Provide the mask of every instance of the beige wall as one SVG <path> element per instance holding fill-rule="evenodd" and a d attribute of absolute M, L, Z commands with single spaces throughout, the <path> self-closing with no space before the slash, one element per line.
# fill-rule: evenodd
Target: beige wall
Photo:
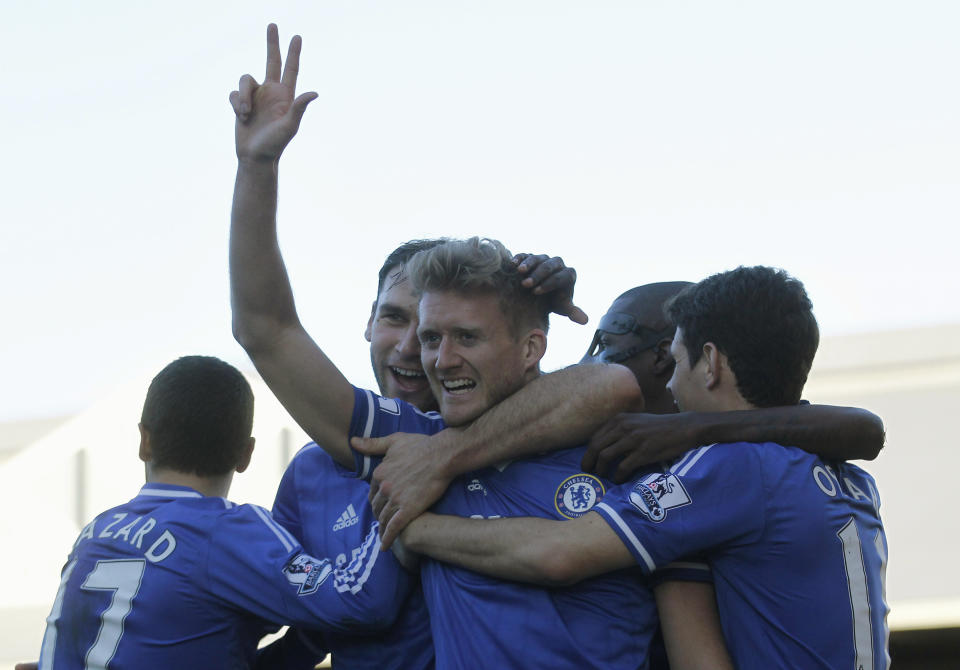
<path fill-rule="evenodd" d="M 888 571 L 887 594 L 891 609 L 890 624 L 895 629 L 960 625 L 960 582 L 951 564 L 960 551 L 956 518 L 960 454 L 955 423 L 960 410 L 960 325 L 824 339 L 804 395 L 812 402 L 862 406 L 883 417 L 887 433 L 887 446 L 876 461 L 862 465 L 876 477 L 882 502 L 881 512 L 886 529 L 890 553 Z"/>

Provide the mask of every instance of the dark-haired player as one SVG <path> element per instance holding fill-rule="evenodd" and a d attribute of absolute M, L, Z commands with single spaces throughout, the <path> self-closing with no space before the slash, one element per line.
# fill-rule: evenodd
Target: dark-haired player
<path fill-rule="evenodd" d="M 275 519 L 313 551 L 334 557 L 335 562 L 345 563 L 357 541 L 379 528 L 368 501 L 369 484 L 346 473 L 317 443 L 311 443 L 299 451 L 286 469 L 279 486 L 273 508 Z M 386 589 L 394 598 L 381 606 L 397 616 L 391 627 L 373 632 L 360 630 L 329 634 L 317 631 L 291 630 L 270 653 L 284 652 L 285 657 L 277 659 L 277 666 L 290 667 L 290 658 L 310 654 L 316 662 L 328 653 L 332 654 L 336 667 L 374 667 L 384 670 L 415 670 L 433 667 L 434 657 L 429 618 L 417 575 L 403 568 L 389 551 L 381 555 L 378 578 L 369 588 Z M 437 406 L 420 364 L 420 346 L 416 337 L 417 303 L 402 268 L 416 252 L 438 245 L 442 240 L 413 240 L 398 247 L 386 259 L 379 273 L 377 298 L 373 305 L 364 337 L 370 342 L 371 363 L 381 392 L 385 397 L 402 399 L 425 411 L 433 410 Z"/>
<path fill-rule="evenodd" d="M 433 431 L 442 428 L 439 418 L 424 415 L 408 404 L 353 388 L 300 324 L 278 247 L 276 226 L 277 162 L 314 94 L 295 95 L 300 39 L 294 37 L 283 69 L 274 25 L 269 28 L 267 81 L 258 86 L 246 77 L 240 89 L 254 90 L 248 117 L 240 115 L 236 129 L 238 164 L 231 228 L 231 282 L 235 333 L 267 383 L 301 427 L 343 467 L 356 464 L 347 440 L 350 436 L 381 434 L 424 419 Z M 468 244 L 483 256 L 478 266 L 456 262 L 458 276 L 468 283 L 423 293 L 419 307 L 420 325 L 417 330 L 422 349 L 439 339 L 434 356 L 421 355 L 442 414 L 466 430 L 491 425 L 493 433 L 517 425 L 503 440 L 482 439 L 490 446 L 520 440 L 535 454 L 545 442 L 581 441 L 609 415 L 627 408 L 641 397 L 632 374 L 618 366 L 585 366 L 551 375 L 552 391 L 539 382 L 539 364 L 546 340 L 542 301 L 530 300 L 501 244 L 473 239 Z M 535 665 L 617 667 L 636 667 L 644 663 L 646 638 L 656 621 L 651 594 L 637 580 L 617 575 L 555 594 L 484 579 L 486 599 L 473 588 L 456 590 L 445 584 L 449 599 L 425 586 L 426 601 L 444 606 L 447 616 L 430 611 L 439 667 L 475 667 L 478 661 L 514 665 L 526 658 Z M 572 476 L 599 483 L 598 479 L 580 472 L 578 453 L 550 457 L 551 470 L 517 462 L 478 488 L 467 480 L 468 491 L 514 490 L 509 503 L 514 514 L 535 507 L 538 512 L 558 514 L 553 495 Z M 564 510 L 578 514 L 596 501 L 578 484 Z M 524 399 L 529 421 L 503 421 L 507 395 L 512 406 Z M 532 482 L 541 491 L 549 489 L 549 497 L 522 498 Z M 502 607 L 507 594 L 513 606 Z M 498 283 L 486 283 L 496 274 Z"/>
<path fill-rule="evenodd" d="M 234 473 L 246 470 L 252 454 L 253 394 L 242 374 L 216 357 L 188 356 L 170 363 L 153 379 L 146 396 L 141 420 L 139 456 L 145 463 L 146 483 L 134 499 L 100 514 L 82 530 L 67 560 L 42 643 L 39 667 L 66 670 L 99 667 L 167 670 L 178 667 L 251 668 L 258 640 L 268 625 L 297 624 L 339 629 L 378 628 L 391 623 L 378 614 L 386 609 L 373 599 L 389 595 L 363 589 L 363 583 L 380 552 L 375 531 L 351 552 L 351 560 L 342 566 L 306 553 L 300 543 L 261 507 L 235 504 L 226 499 Z"/>
<path fill-rule="evenodd" d="M 566 523 L 534 518 L 481 521 L 428 514 L 412 523 L 402 536 L 408 548 L 488 574 L 542 584 L 566 584 L 636 564 L 647 574 L 686 554 L 706 552 L 710 560 L 726 642 L 737 668 L 887 668 L 884 581 L 887 547 L 879 514 L 879 500 L 873 478 L 846 462 L 828 461 L 799 449 L 768 443 L 712 444 L 690 451 L 666 469 L 648 471 L 628 484 L 610 491 L 590 513 Z M 713 276 L 679 293 L 668 309 L 677 329 L 671 348 L 676 364 L 669 386 L 682 410 L 727 411 L 797 404 L 818 344 L 818 328 L 802 285 L 781 271 L 755 266 Z M 684 640 L 668 640 L 668 649 L 682 648 Z"/>

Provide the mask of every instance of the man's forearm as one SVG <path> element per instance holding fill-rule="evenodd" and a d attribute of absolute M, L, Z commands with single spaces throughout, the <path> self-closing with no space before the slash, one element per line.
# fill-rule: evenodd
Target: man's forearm
<path fill-rule="evenodd" d="M 733 668 L 723 635 L 713 585 L 708 583 L 669 581 L 654 587 L 657 606 L 664 641 L 672 670 L 695 670 L 709 667 L 713 670 L 724 670 Z"/>
<path fill-rule="evenodd" d="M 635 565 L 635 561 L 628 548 L 597 512 L 590 512 L 582 517 L 568 521 L 531 517 L 473 519 L 428 513 L 422 515 L 407 526 L 401 537 L 408 550 L 498 578 L 553 587 L 566 586 L 587 578 Z"/>
<path fill-rule="evenodd" d="M 787 407 L 776 407 L 742 411 L 707 413 L 690 413 L 689 418 L 696 423 L 700 443 L 745 441 L 750 442 L 770 441 L 799 448 L 835 460 L 874 459 L 884 445 L 884 429 L 882 420 L 871 412 L 857 408 L 820 405 L 800 405 Z"/>
<path fill-rule="evenodd" d="M 277 239 L 278 162 L 283 151 L 295 135 L 307 104 L 318 96 L 312 92 L 295 95 L 301 43 L 299 36 L 292 37 L 284 66 L 281 62 L 277 26 L 271 23 L 267 31 L 267 67 L 265 81 L 259 85 L 249 74 L 240 78 L 240 90 L 232 92 L 230 97 L 236 113 L 235 138 L 238 163 L 231 217 L 230 248 L 230 280 L 234 335 L 282 405 L 312 439 L 325 448 L 342 465 L 350 468 L 355 461 L 347 443 L 354 400 L 353 388 L 298 322 L 293 295 Z"/>
<path fill-rule="evenodd" d="M 561 522 L 538 518 L 492 519 L 468 519 L 462 517 L 425 513 L 409 524 L 402 535 L 402 542 L 407 550 L 498 578 L 547 585 L 554 585 L 544 567 L 544 560 L 549 551 L 547 544 L 552 541 L 551 531 Z"/>
<path fill-rule="evenodd" d="M 446 430 L 433 437 L 438 447 L 432 451 L 443 461 L 445 473 L 451 477 L 507 460 L 526 457 L 583 444 L 598 427 L 619 412 L 642 409 L 643 398 L 634 376 L 628 369 L 618 365 L 576 365 L 539 377 L 486 412 L 465 429 Z"/>
<path fill-rule="evenodd" d="M 277 186 L 277 162 L 241 161 L 238 167 L 231 220 L 230 251 L 230 277 L 234 335 L 246 351 L 276 397 L 307 434 L 344 467 L 353 467 L 354 459 L 346 441 L 353 405 L 353 392 L 349 383 L 304 330 L 297 316 L 291 287 L 278 244 L 276 218 Z"/>
<path fill-rule="evenodd" d="M 278 185 L 277 162 L 241 160 L 238 165 L 231 217 L 230 248 L 230 271 L 234 335 L 248 352 L 262 346 L 262 341 L 284 325 L 298 323 L 292 292 L 277 240 L 276 214 Z"/>

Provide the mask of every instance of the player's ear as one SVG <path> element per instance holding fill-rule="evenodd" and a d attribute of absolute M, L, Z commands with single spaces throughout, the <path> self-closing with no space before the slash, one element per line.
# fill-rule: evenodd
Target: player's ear
<path fill-rule="evenodd" d="M 251 436 L 248 440 L 246 447 L 245 447 L 235 468 L 237 473 L 242 473 L 247 469 L 251 461 L 255 443 L 255 438 Z"/>
<path fill-rule="evenodd" d="M 523 353 L 525 369 L 529 370 L 538 366 L 540 361 L 545 354 L 547 343 L 546 335 L 543 330 L 538 328 L 528 332 L 525 337 Z"/>
<path fill-rule="evenodd" d="M 370 316 L 364 333 L 364 337 L 366 341 L 370 342 L 372 337 L 372 328 L 377 306 L 377 301 L 375 300 L 372 304 Z"/>
<path fill-rule="evenodd" d="M 723 356 L 714 343 L 710 342 L 706 342 L 703 346 L 703 350 L 702 357 L 705 363 L 704 372 L 704 381 L 706 389 L 713 390 L 720 384 L 723 372 Z"/>
<path fill-rule="evenodd" d="M 139 456 L 140 460 L 146 463 L 152 462 L 152 449 L 150 443 L 150 437 L 149 433 L 142 423 L 138 423 L 138 427 L 140 435 Z"/>
<path fill-rule="evenodd" d="M 653 371 L 654 375 L 659 375 L 672 372 L 674 360 L 670 350 L 670 346 L 672 342 L 672 337 L 663 338 L 657 343 L 653 349 L 655 357 L 653 363 Z"/>

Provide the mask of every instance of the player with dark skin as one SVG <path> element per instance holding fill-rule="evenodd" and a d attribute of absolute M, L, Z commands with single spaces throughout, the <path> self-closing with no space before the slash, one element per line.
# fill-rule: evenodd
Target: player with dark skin
<path fill-rule="evenodd" d="M 879 501 L 872 480 L 852 465 L 838 476 L 852 491 L 840 512 L 833 508 L 836 491 L 810 483 L 811 463 L 826 462 L 843 469 L 847 464 L 801 454 L 797 448 L 770 444 L 710 444 L 720 439 L 700 442 L 681 465 L 660 467 L 672 480 L 644 499 L 644 484 L 636 484 L 627 505 L 645 520 L 628 524 L 615 510 L 624 488 L 608 491 L 602 503 L 580 518 L 562 521 L 530 518 L 471 519 L 427 513 L 417 518 L 400 536 L 407 550 L 498 578 L 556 587 L 607 572 L 644 563 L 651 571 L 688 551 L 706 551 L 714 571 L 721 616 L 734 631 L 739 626 L 758 634 L 748 642 L 736 641 L 725 624 L 726 641 L 739 667 L 771 667 L 771 660 L 783 661 L 788 639 L 832 657 L 823 667 L 841 667 L 835 662 L 847 654 L 855 667 L 871 667 L 875 653 L 883 653 L 885 605 L 881 599 L 886 549 L 878 514 Z M 672 338 L 669 391 L 681 409 L 763 416 L 764 404 L 798 402 L 819 337 L 806 295 L 795 299 L 797 282 L 780 271 L 757 266 L 716 275 L 683 292 L 669 307 L 680 325 Z M 837 527 L 853 524 L 853 513 L 875 550 L 849 549 L 862 583 L 842 574 L 830 588 L 830 604 L 810 595 L 812 587 L 841 572 L 823 560 L 819 536 L 835 542 Z M 689 640 L 663 629 L 671 665 L 700 668 Z M 665 535 L 667 509 L 693 510 L 699 495 L 712 488 L 716 494 L 711 501 L 701 497 L 698 514 L 721 512 L 698 528 L 691 518 L 675 519 L 672 536 Z M 689 473 L 723 451 L 701 460 L 706 451 L 727 447 L 727 459 L 739 459 L 723 476 L 716 471 L 698 475 Z M 742 302 L 727 309 L 748 282 L 768 285 L 758 290 L 760 306 Z M 793 405 L 788 409 L 836 418 L 857 410 Z M 631 315 L 610 311 L 599 326 L 626 332 Z M 656 592 L 661 619 L 684 617 L 685 609 L 663 602 L 664 591 Z M 591 345 L 589 357 L 613 356 L 626 344 L 610 338 L 606 349 Z M 751 487 L 753 496 L 731 515 L 727 498 Z M 748 448 L 759 448 L 774 454 L 754 471 Z M 654 536 L 671 549 L 659 555 L 648 551 Z M 793 593 L 783 586 L 802 575 L 809 580 Z M 825 607 L 838 615 L 828 624 L 814 613 Z M 662 286 L 650 285 L 627 293 L 656 295 Z M 771 320 L 771 307 L 764 296 L 786 306 Z M 634 336 L 644 337 L 644 324 L 639 323 L 639 308 Z M 650 341 L 633 341 L 634 356 Z M 738 424 L 717 424 L 722 434 Z M 793 665 L 815 667 L 808 659 Z M 750 535 L 750 523 L 763 532 Z M 781 471 L 770 464 L 781 457 Z M 863 616 L 873 616 L 871 625 L 863 624 Z M 623 295 L 613 308 L 624 309 Z M 784 471 L 793 467 L 795 483 Z M 782 556 L 794 556 L 792 567 Z M 735 472 L 748 472 L 737 482 Z M 758 583 L 773 586 L 750 590 Z M 699 545 L 685 540 L 696 535 Z M 773 501 L 768 507 L 756 497 Z M 742 324 L 736 317 L 746 311 Z"/>
<path fill-rule="evenodd" d="M 676 411 L 675 403 L 665 384 L 673 368 L 673 363 L 668 351 L 673 329 L 662 311 L 662 303 L 690 284 L 687 282 L 662 282 L 633 288 L 619 296 L 612 304 L 598 326 L 590 346 L 580 363 L 619 363 L 633 372 L 644 395 L 644 411 L 653 414 L 668 414 Z"/>
<path fill-rule="evenodd" d="M 257 104 L 248 124 L 241 120 L 237 127 L 238 170 L 231 233 L 231 271 L 235 334 L 282 403 L 315 440 L 329 449 L 331 456 L 345 465 L 354 465 L 353 454 L 344 448 L 353 399 L 350 386 L 327 357 L 308 336 L 297 319 L 288 280 L 279 255 L 276 234 L 277 165 L 280 153 L 295 133 L 306 106 L 317 94 L 294 95 L 300 40 L 294 37 L 282 75 L 275 26 L 269 30 L 268 81 L 256 88 Z M 461 466 L 473 470 L 469 456 L 480 444 L 484 459 L 502 460 L 504 444 L 520 444 L 509 456 L 541 453 L 548 442 L 569 439 L 579 441 L 567 423 L 582 419 L 563 403 L 573 399 L 585 415 L 579 427 L 589 435 L 600 426 L 604 409 L 616 413 L 616 407 L 629 408 L 640 395 L 634 375 L 616 366 L 580 366 L 528 381 L 509 400 L 532 417 L 511 430 L 503 419 L 517 416 L 516 411 L 497 404 L 462 429 Z M 604 394 L 591 392 L 583 385 L 587 377 L 597 377 L 596 385 L 610 389 Z M 257 86 L 245 77 L 235 97 Z M 492 315 L 503 319 L 488 303 Z M 626 388 L 626 378 L 636 393 Z M 601 398 L 617 399 L 616 405 Z"/>
<path fill-rule="evenodd" d="M 594 433 L 582 463 L 585 470 L 607 475 L 616 482 L 625 482 L 634 471 L 649 463 L 672 460 L 692 448 L 715 442 L 748 441 L 778 441 L 842 460 L 875 458 L 884 445 L 883 421 L 871 412 L 857 408 L 816 405 L 805 405 L 722 412 L 678 412 L 666 385 L 675 369 L 670 347 L 674 332 L 663 314 L 663 304 L 690 283 L 681 281 L 655 283 L 637 287 L 619 296 L 602 319 L 582 363 L 617 363 L 632 370 L 644 394 L 643 412 L 626 412 L 613 417 Z M 373 474 L 370 498 L 381 525 L 383 545 L 389 546 L 407 524 L 433 504 L 457 474 L 488 465 L 493 454 L 478 443 L 472 445 L 454 428 L 429 437 L 399 433 L 385 438 L 353 439 L 354 447 L 367 454 L 387 454 Z M 502 460 L 511 455 L 498 453 Z"/>
<path fill-rule="evenodd" d="M 669 348 L 674 331 L 658 306 L 687 286 L 690 282 L 661 282 L 631 289 L 617 298 L 601 321 L 593 342 L 581 362 L 620 363 L 633 371 L 644 394 L 645 408 L 643 413 L 623 413 L 612 419 L 593 436 L 583 462 L 585 469 L 609 475 L 614 481 L 624 482 L 639 468 L 646 464 L 673 459 L 691 447 L 715 442 L 762 441 L 776 435 L 785 443 L 831 450 L 830 454 L 847 459 L 874 460 L 883 446 L 885 437 L 882 419 L 870 412 L 859 408 L 804 404 L 797 406 L 726 412 L 679 412 L 666 386 L 675 365 Z M 632 332 L 625 326 L 632 326 L 638 332 Z"/>

